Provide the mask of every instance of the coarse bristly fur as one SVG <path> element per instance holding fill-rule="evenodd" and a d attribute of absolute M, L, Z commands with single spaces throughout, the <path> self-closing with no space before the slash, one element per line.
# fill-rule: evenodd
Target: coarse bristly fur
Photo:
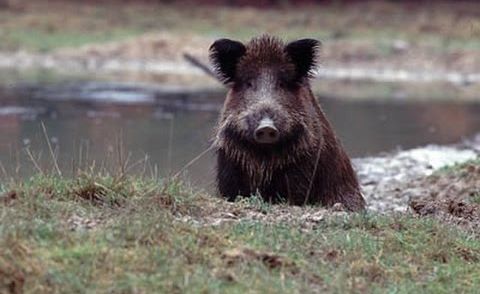
<path fill-rule="evenodd" d="M 240 42 L 224 39 L 217 40 L 210 48 L 210 57 L 219 77 L 229 88 L 216 131 L 214 145 L 217 151 L 217 183 L 220 194 L 230 200 L 234 200 L 238 195 L 247 197 L 253 194 L 258 194 L 266 200 L 275 203 L 283 201 L 294 205 L 315 204 L 330 206 L 336 203 L 342 203 L 348 210 L 355 211 L 363 210 L 365 205 L 358 182 L 350 161 L 311 90 L 309 81 L 316 66 L 317 54 L 320 43 L 312 39 L 303 39 L 286 44 L 277 38 L 266 35 L 253 39 L 245 45 Z M 254 130 L 265 117 L 271 120 L 279 133 L 278 141 L 271 144 L 259 144 L 254 138 Z"/>

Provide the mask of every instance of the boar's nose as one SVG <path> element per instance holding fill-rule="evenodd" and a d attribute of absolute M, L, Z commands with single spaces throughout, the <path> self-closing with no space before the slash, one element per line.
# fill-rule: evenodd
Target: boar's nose
<path fill-rule="evenodd" d="M 272 120 L 268 118 L 263 118 L 260 122 L 254 133 L 254 138 L 257 143 L 266 144 L 271 144 L 276 143 L 279 139 L 279 132 L 277 128 L 275 126 Z"/>

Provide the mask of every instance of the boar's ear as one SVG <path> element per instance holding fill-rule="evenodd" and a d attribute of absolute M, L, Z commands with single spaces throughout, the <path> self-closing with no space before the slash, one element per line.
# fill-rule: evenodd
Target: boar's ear
<path fill-rule="evenodd" d="M 322 42 L 314 39 L 302 39 L 300 40 L 294 41 L 286 45 L 285 50 L 287 54 L 290 58 L 294 64 L 296 68 L 296 78 L 300 79 L 304 77 L 310 77 L 312 74 L 312 70 L 316 67 L 316 62 L 317 52 Z"/>
<path fill-rule="evenodd" d="M 209 50 L 210 54 L 210 59 L 214 67 L 217 74 L 223 83 L 227 83 L 231 82 L 235 79 L 236 67 L 239 60 L 245 53 L 246 49 L 244 45 L 240 42 L 227 39 L 219 39 L 212 44 Z"/>

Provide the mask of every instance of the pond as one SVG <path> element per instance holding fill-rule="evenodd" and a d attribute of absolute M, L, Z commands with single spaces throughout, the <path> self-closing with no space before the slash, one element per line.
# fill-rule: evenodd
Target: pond
<path fill-rule="evenodd" d="M 119 167 L 119 162 L 128 163 L 133 169 L 150 174 L 170 175 L 178 171 L 208 147 L 224 94 L 222 90 L 211 90 L 185 91 L 181 89 L 123 84 L 92 82 L 81 82 L 55 84 L 20 84 L 1 88 L 0 93 L 0 172 L 19 177 L 31 175 L 36 169 L 34 162 L 41 168 L 52 168 L 51 154 L 46 138 L 48 137 L 61 169 L 67 171 L 89 164 L 99 168 L 108 165 Z M 457 142 L 480 131 L 480 103 L 469 102 L 396 100 L 386 96 L 383 100 L 350 100 L 320 96 L 319 100 L 351 157 L 369 156 L 400 148 L 405 149 L 428 144 L 444 144 Z M 185 174 L 194 185 L 209 189 L 213 186 L 214 154 L 208 153 L 186 169 Z"/>

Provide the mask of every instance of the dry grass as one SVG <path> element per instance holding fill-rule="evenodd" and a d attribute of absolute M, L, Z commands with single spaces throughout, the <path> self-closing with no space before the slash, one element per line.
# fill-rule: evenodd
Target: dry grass
<path fill-rule="evenodd" d="M 167 34 L 164 38 L 136 40 L 141 46 L 126 45 L 114 47 L 106 51 L 101 48 L 93 48 L 90 53 L 110 56 L 158 58 L 168 60 L 179 57 L 179 53 L 188 49 L 195 54 L 200 47 L 204 52 L 213 38 L 221 36 L 244 39 L 266 32 L 290 39 L 308 36 L 321 39 L 324 43 L 323 54 L 326 60 L 346 64 L 354 62 L 373 65 L 389 60 L 393 66 L 405 64 L 405 60 L 415 61 L 411 68 L 416 68 L 420 64 L 424 69 L 444 67 L 467 71 L 476 71 L 480 45 L 480 7 L 474 3 L 445 1 L 419 5 L 409 1 L 361 1 L 345 5 L 334 2 L 315 6 L 293 7 L 288 4 L 270 9 L 240 7 L 194 6 L 184 1 L 174 4 L 149 3 L 132 1 L 121 5 L 115 2 L 105 1 L 91 5 L 71 1 L 40 1 L 14 1 L 10 9 L 0 11 L 0 50 L 11 50 L 24 49 L 36 51 L 50 51 L 60 48 L 77 48 L 81 45 L 121 40 L 146 33 Z"/>

